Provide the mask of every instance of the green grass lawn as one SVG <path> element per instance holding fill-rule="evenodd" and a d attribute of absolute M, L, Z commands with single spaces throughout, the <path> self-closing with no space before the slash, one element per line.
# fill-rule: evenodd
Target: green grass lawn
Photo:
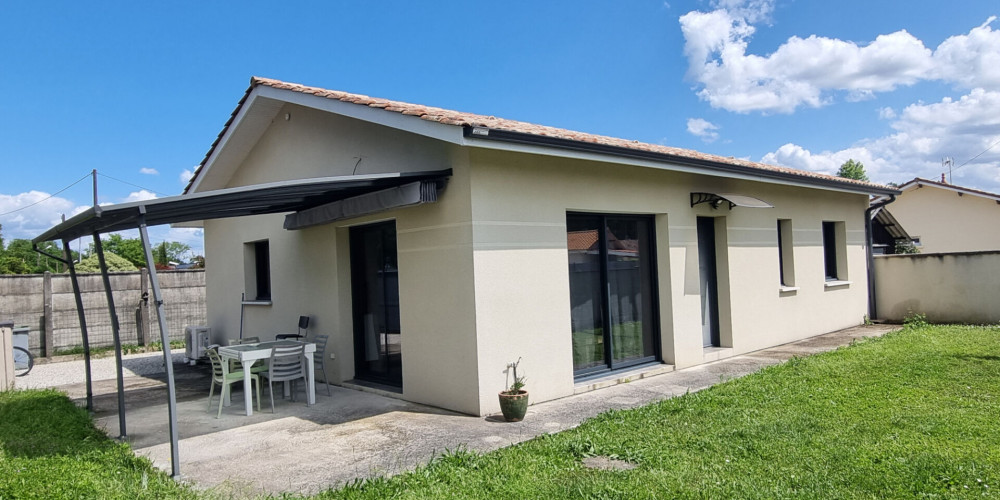
<path fill-rule="evenodd" d="M 147 459 L 135 456 L 128 445 L 115 443 L 96 428 L 86 410 L 78 407 L 63 394 L 53 390 L 19 390 L 0 393 L 0 499 L 49 499 L 72 498 L 128 499 L 145 498 L 195 498 L 194 492 L 180 486 L 165 474 L 155 469 Z"/>
<path fill-rule="evenodd" d="M 829 353 L 791 361 L 703 391 L 637 409 L 607 412 L 575 429 L 482 455 L 464 451 L 448 453 L 424 468 L 392 478 L 366 481 L 322 494 L 319 498 L 734 498 L 832 498 L 997 497 L 1000 486 L 1000 327 L 927 326 L 911 328 Z M 60 395 L 50 392 L 25 391 L 0 394 L 0 498 L 99 497 L 103 498 L 188 497 L 197 493 L 176 486 L 142 459 L 134 458 L 125 446 L 114 444 L 94 430 L 88 418 Z M 580 461 L 588 456 L 606 456 L 630 462 L 637 467 L 623 472 L 586 469 Z"/>

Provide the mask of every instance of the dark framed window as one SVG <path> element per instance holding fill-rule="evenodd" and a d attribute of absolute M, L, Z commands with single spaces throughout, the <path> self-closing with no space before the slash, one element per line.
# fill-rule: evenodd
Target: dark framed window
<path fill-rule="evenodd" d="M 779 282 L 781 286 L 791 287 L 795 286 L 794 265 L 794 251 L 792 231 L 792 221 L 788 219 L 777 219 L 778 250 L 779 260 Z"/>
<path fill-rule="evenodd" d="M 246 272 L 246 289 L 248 294 L 252 294 L 251 299 L 262 301 L 271 299 L 270 267 L 269 244 L 268 240 L 261 240 L 245 244 Z"/>
<path fill-rule="evenodd" d="M 838 264 L 838 252 L 837 223 L 830 221 L 822 221 L 822 232 L 824 252 L 825 270 L 825 277 L 827 281 L 834 281 L 840 279 Z"/>
<path fill-rule="evenodd" d="M 574 374 L 582 377 L 658 360 L 658 322 L 655 253 L 653 218 L 649 216 L 603 215 L 571 213 L 567 215 L 567 240 L 569 256 L 569 271 Z"/>

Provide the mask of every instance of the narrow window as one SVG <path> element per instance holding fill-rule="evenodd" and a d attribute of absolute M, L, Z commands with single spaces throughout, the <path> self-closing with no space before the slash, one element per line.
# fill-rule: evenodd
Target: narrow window
<path fill-rule="evenodd" d="M 843 222 L 824 221 L 822 224 L 822 230 L 824 253 L 825 269 L 826 281 L 834 281 L 846 279 L 845 270 L 841 265 L 846 252 L 844 239 L 843 230 Z"/>
<path fill-rule="evenodd" d="M 269 240 L 261 240 L 245 244 L 244 252 L 245 258 L 245 287 L 249 300 L 271 300 L 269 253 Z"/>
<path fill-rule="evenodd" d="M 781 286 L 791 287 L 795 286 L 793 246 L 791 220 L 787 219 L 778 219 L 777 224 L 778 247 L 779 263 L 779 282 Z"/>

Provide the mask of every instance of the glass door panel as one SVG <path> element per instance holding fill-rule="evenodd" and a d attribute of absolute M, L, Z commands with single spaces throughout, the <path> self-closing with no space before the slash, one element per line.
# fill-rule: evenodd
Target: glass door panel
<path fill-rule="evenodd" d="M 574 370 L 584 370 L 595 367 L 605 367 L 604 323 L 603 304 L 601 283 L 602 241 L 600 235 L 601 219 L 596 217 L 573 217 L 568 220 L 567 238 L 569 253 L 569 273 L 571 298 L 571 322 Z"/>
<path fill-rule="evenodd" d="M 571 299 L 571 323 L 574 371 L 578 377 L 655 360 L 657 331 L 654 288 L 655 270 L 652 218 L 637 216 L 605 216 L 585 214 L 568 214 L 567 219 L 567 242 L 569 254 L 569 275 Z"/>
<path fill-rule="evenodd" d="M 398 284 L 395 222 L 383 223 L 352 228 L 350 233 L 355 344 L 355 378 L 398 387 L 402 386 Z"/>
<path fill-rule="evenodd" d="M 625 220 L 609 218 L 607 224 L 607 258 L 612 346 L 612 369 L 616 363 L 638 360 L 654 356 L 653 328 L 651 294 L 651 280 L 649 224 L 646 220 Z"/>

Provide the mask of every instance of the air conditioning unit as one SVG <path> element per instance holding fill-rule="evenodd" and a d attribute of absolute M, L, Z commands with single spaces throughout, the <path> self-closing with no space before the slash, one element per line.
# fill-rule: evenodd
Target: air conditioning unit
<path fill-rule="evenodd" d="M 185 361 L 193 365 L 200 359 L 204 357 L 207 346 L 211 344 L 211 328 L 204 326 L 189 326 L 185 328 L 185 341 L 186 345 L 185 352 Z"/>

